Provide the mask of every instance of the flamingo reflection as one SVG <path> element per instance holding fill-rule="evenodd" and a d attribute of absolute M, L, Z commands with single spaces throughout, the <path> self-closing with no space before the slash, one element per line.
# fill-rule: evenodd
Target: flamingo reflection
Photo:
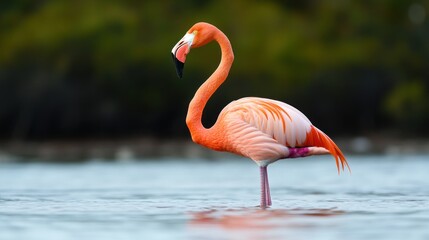
<path fill-rule="evenodd" d="M 286 210 L 284 209 L 255 209 L 243 208 L 245 209 L 223 210 L 210 210 L 199 212 L 195 212 L 191 213 L 192 217 L 189 223 L 191 227 L 215 227 L 223 229 L 236 230 L 244 230 L 248 229 L 257 230 L 267 230 L 286 227 L 293 228 L 307 228 L 313 226 L 312 221 L 305 221 L 311 219 L 332 217 L 344 214 L 344 211 L 336 209 L 301 209 L 299 208 Z"/>

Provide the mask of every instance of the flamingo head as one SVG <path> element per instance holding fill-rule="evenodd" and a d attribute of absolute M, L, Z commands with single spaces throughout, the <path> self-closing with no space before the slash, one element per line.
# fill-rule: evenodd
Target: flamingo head
<path fill-rule="evenodd" d="M 202 46 L 213 40 L 214 26 L 208 23 L 200 22 L 191 27 L 180 41 L 173 47 L 172 52 L 172 57 L 175 64 L 177 73 L 180 78 L 182 77 L 183 73 L 184 64 L 186 59 L 187 54 L 189 53 L 191 48 L 194 48 Z"/>

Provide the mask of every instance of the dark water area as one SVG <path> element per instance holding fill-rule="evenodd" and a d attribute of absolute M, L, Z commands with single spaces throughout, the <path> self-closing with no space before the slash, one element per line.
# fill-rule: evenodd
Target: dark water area
<path fill-rule="evenodd" d="M 113 162 L 95 161 L 67 164 L 29 163 L 0 163 L 0 239 L 183 239 L 386 239 L 429 239 L 429 156 L 352 156 L 348 158 L 353 172 L 337 175 L 334 160 L 328 156 L 280 161 L 268 166 L 273 206 L 265 211 L 257 207 L 259 203 L 259 168 L 247 159 L 204 160 L 198 159 L 147 159 L 143 161 L 123 161 Z"/>

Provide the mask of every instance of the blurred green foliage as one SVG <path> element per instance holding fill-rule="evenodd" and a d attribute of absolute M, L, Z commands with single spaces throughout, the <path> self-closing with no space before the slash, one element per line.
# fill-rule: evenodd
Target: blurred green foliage
<path fill-rule="evenodd" d="M 171 48 L 195 22 L 206 21 L 216 25 L 227 34 L 232 42 L 236 58 L 229 78 L 210 101 L 204 116 L 205 125 L 213 124 L 220 109 L 230 101 L 245 96 L 259 96 L 272 98 L 287 102 L 302 110 L 316 125 L 330 133 L 348 135 L 392 132 L 403 135 L 423 136 L 429 132 L 426 124 L 429 119 L 429 3 L 425 1 L 391 0 L 370 1 L 314 0 L 278 1 L 225 1 L 171 1 L 100 0 L 82 1 L 17 0 L 0 2 L 0 138 L 24 140 L 38 138 L 105 137 L 148 135 L 168 137 L 183 137 L 187 132 L 184 120 L 188 103 L 196 89 L 209 75 L 219 62 L 220 54 L 216 44 L 210 44 L 206 47 L 192 50 L 185 67 L 184 79 L 177 79 L 170 55 Z"/>

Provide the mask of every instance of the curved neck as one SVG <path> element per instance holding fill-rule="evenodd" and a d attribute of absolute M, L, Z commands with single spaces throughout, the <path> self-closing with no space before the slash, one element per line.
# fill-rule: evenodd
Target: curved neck
<path fill-rule="evenodd" d="M 189 105 L 186 121 L 188 127 L 191 133 L 192 137 L 194 141 L 199 142 L 199 139 L 206 138 L 202 136 L 204 136 L 207 130 L 202 124 L 202 118 L 203 110 L 207 103 L 210 98 L 219 87 L 226 79 L 234 59 L 234 56 L 230 42 L 224 33 L 217 29 L 216 30 L 212 38 L 220 44 L 221 52 L 221 59 L 220 63 L 217 68 L 214 72 L 199 88 L 195 94 Z"/>

